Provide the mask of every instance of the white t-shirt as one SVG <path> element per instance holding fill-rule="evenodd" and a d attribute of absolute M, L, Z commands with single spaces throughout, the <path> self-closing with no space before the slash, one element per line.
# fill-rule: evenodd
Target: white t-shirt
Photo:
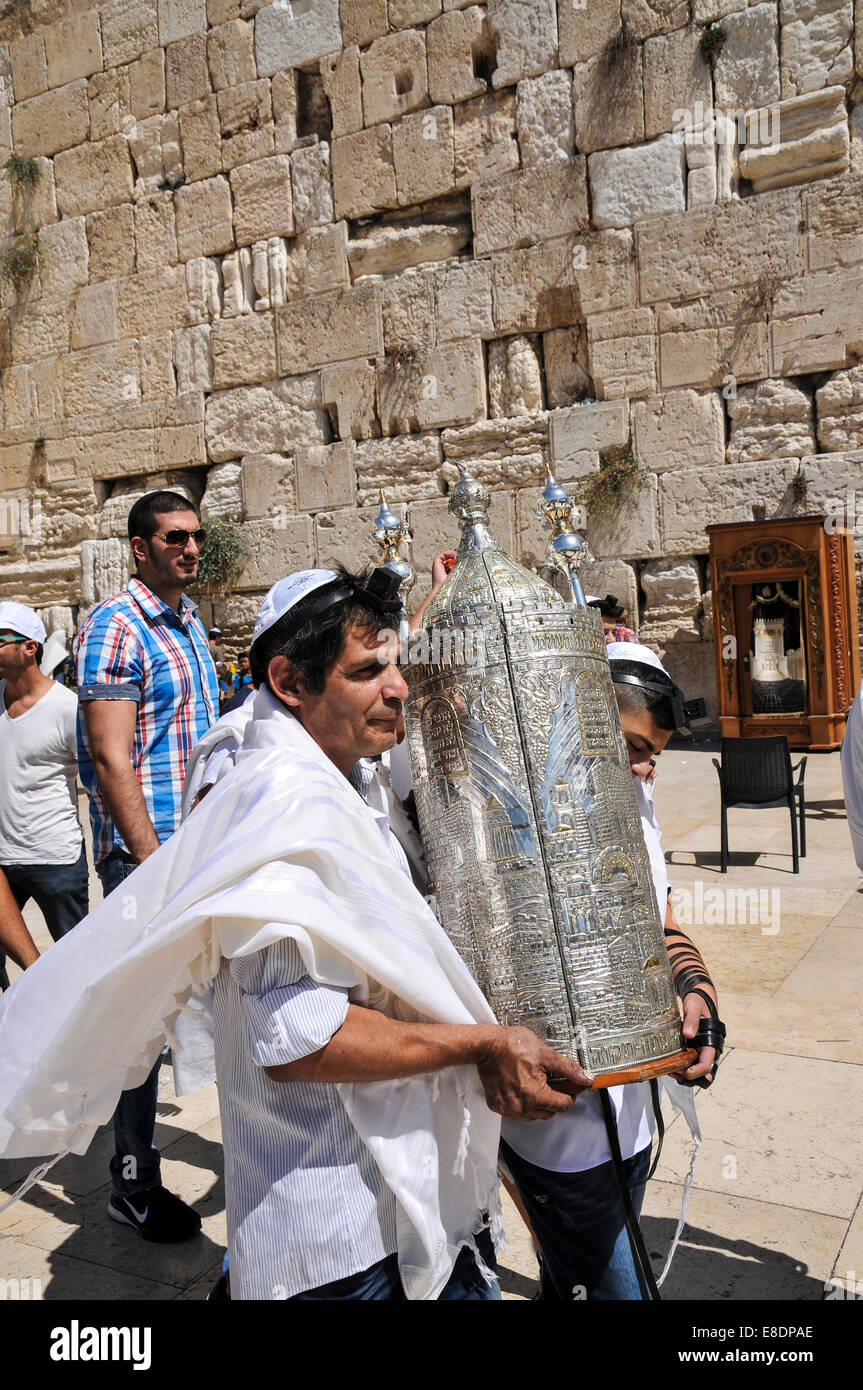
<path fill-rule="evenodd" d="M 590 1091 L 581 1093 L 569 1110 L 548 1120 L 522 1121 L 505 1119 L 502 1124 L 502 1135 L 506 1142 L 519 1156 L 538 1167 L 557 1172 L 580 1172 L 610 1161 L 611 1157 L 599 1093 Z M 649 1082 L 610 1087 L 607 1092 L 616 1114 L 621 1154 L 624 1160 L 640 1152 L 651 1143 L 654 1124 Z M 668 883 L 659 827 L 654 808 L 651 787 L 634 778 L 637 800 L 658 904 L 664 921 Z"/>
<path fill-rule="evenodd" d="M 83 841 L 76 800 L 77 748 L 76 729 L 78 702 L 76 694 L 55 682 L 33 706 L 13 719 L 6 709 L 5 682 L 0 681 L 0 865 L 54 864 L 63 866 L 78 861 Z"/>

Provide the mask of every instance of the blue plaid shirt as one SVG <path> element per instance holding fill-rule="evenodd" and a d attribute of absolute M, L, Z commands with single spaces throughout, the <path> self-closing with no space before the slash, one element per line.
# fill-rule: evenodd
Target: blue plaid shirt
<path fill-rule="evenodd" d="M 180 823 L 182 791 L 186 767 L 193 747 L 218 716 L 218 684 L 205 630 L 196 615 L 196 606 L 183 594 L 179 614 L 159 599 L 142 581 L 133 575 L 124 591 L 98 604 L 85 619 L 74 644 L 79 700 L 112 699 L 133 700 L 138 708 L 131 759 L 152 822 L 161 843 L 169 837 Z M 81 709 L 78 718 L 79 773 L 89 796 L 96 863 L 100 862 L 116 847 L 127 848 L 111 820 L 94 770 Z"/>

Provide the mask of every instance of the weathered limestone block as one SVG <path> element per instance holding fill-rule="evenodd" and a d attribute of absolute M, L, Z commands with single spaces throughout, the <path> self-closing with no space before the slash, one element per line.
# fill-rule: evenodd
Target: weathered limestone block
<path fill-rule="evenodd" d="M 293 459 L 279 454 L 246 455 L 241 461 L 244 510 L 247 518 L 252 519 L 272 516 L 281 519 L 296 511 L 296 502 Z"/>
<path fill-rule="evenodd" d="M 230 87 L 255 81 L 258 75 L 255 60 L 253 24 L 237 18 L 209 30 L 207 38 L 207 56 L 213 87 L 217 92 Z"/>
<path fill-rule="evenodd" d="M 348 258 L 354 278 L 368 275 L 391 274 L 420 265 L 449 260 L 464 250 L 471 242 L 471 226 L 469 217 L 453 217 L 451 221 L 429 222 L 419 220 L 402 223 L 387 223 L 370 229 L 367 235 L 351 239 L 347 245 Z"/>
<path fill-rule="evenodd" d="M 343 45 L 339 16 L 339 0 L 316 0 L 313 5 L 296 6 L 276 3 L 259 9 L 255 17 L 255 51 L 258 75 L 269 76 L 284 68 L 300 67 L 341 49 Z"/>
<path fill-rule="evenodd" d="M 218 320 L 213 324 L 211 334 L 211 348 L 213 363 L 213 385 L 216 390 L 271 380 L 277 376 L 274 320 L 272 313 L 254 313 L 240 317 Z"/>
<path fill-rule="evenodd" d="M 644 138 L 644 101 L 641 47 L 630 42 L 619 47 L 612 43 L 598 57 L 576 64 L 573 74 L 573 85 L 576 147 L 585 153 L 641 142 Z"/>
<path fill-rule="evenodd" d="M 468 8 L 443 14 L 429 25 L 427 32 L 427 55 L 429 94 L 432 102 L 452 104 L 470 99 L 485 92 L 488 84 L 475 71 L 475 56 L 489 55 L 491 42 L 484 9 L 477 5 L 472 5 Z"/>
<path fill-rule="evenodd" d="M 49 358 L 39 362 L 8 368 L 3 372 L 2 389 L 3 415 L 6 429 L 11 430 L 20 426 L 43 425 L 50 421 L 64 419 L 62 376 L 57 361 Z"/>
<path fill-rule="evenodd" d="M 38 182 L 33 186 L 11 185 L 11 205 L 6 201 L 9 185 L 3 180 L 4 213 L 10 208 L 15 229 L 26 230 L 38 228 L 57 221 L 58 216 L 53 161 L 39 157 L 35 162 L 39 172 Z M 14 228 L 9 226 L 10 235 Z"/>
<path fill-rule="evenodd" d="M 667 134 L 650 143 L 629 148 L 603 151 L 590 155 L 588 162 L 592 195 L 594 224 L 600 228 L 613 227 L 619 228 L 666 213 L 686 211 L 686 182 L 684 141 L 681 135 Z"/>
<path fill-rule="evenodd" d="M 771 331 L 772 374 L 777 377 L 845 367 L 853 357 L 863 355 L 863 269 L 859 265 L 832 271 L 826 271 L 788 281 L 779 287 L 774 298 Z"/>
<path fill-rule="evenodd" d="M 47 66 L 47 85 L 52 88 L 61 86 L 76 79 L 89 76 L 102 68 L 102 48 L 98 12 L 87 11 L 46 27 L 43 33 Z"/>
<path fill-rule="evenodd" d="M 187 183 L 212 177 L 222 170 L 221 133 L 216 96 L 211 96 L 191 103 L 179 110 L 178 117 L 183 157 L 184 174 Z"/>
<path fill-rule="evenodd" d="M 207 27 L 206 0 L 158 0 L 158 25 L 159 43 L 163 46 L 195 35 Z"/>
<path fill-rule="evenodd" d="M 7 103 L 11 105 L 12 101 L 20 103 L 46 91 L 48 87 L 48 74 L 45 44 L 43 33 L 38 32 L 23 34 L 9 45 L 10 71 L 14 95 Z"/>
<path fill-rule="evenodd" d="M 482 421 L 459 429 L 445 429 L 440 437 L 447 463 L 443 467 L 450 470 L 443 475 L 451 482 L 456 480 L 458 467 L 463 465 L 480 481 L 490 487 L 523 487 L 545 478 L 550 470 L 548 458 L 548 414 L 539 413 L 531 417 L 519 417 L 514 419 Z"/>
<path fill-rule="evenodd" d="M 292 69 L 276 73 L 271 80 L 271 95 L 275 125 L 275 144 L 276 152 L 281 153 L 289 152 L 293 149 L 297 139 L 297 97 L 296 74 Z"/>
<path fill-rule="evenodd" d="M 140 398 L 139 367 L 135 342 L 99 346 L 70 353 L 63 359 L 62 368 L 64 400 L 68 416 L 86 415 L 112 406 L 118 401 L 133 401 Z"/>
<path fill-rule="evenodd" d="M 230 460 L 245 454 L 291 451 L 296 444 L 326 443 L 328 435 L 326 415 L 322 410 L 304 404 L 304 398 L 290 378 L 283 378 L 265 385 L 240 387 L 211 394 L 206 405 L 205 428 L 208 455 L 215 462 Z"/>
<path fill-rule="evenodd" d="M 519 167 L 519 154 L 516 136 L 516 101 L 514 92 L 505 91 L 500 93 L 490 93 L 466 102 L 460 102 L 454 109 L 454 140 L 456 185 L 460 188 L 468 187 L 478 180 L 494 180 Z"/>
<path fill-rule="evenodd" d="M 226 178 L 219 176 L 186 185 L 175 191 L 175 204 L 179 257 L 182 262 L 195 257 L 207 256 L 231 250 L 234 244 L 234 233 L 230 187 Z"/>
<path fill-rule="evenodd" d="M 242 472 L 240 463 L 235 460 L 214 465 L 207 471 L 205 491 L 201 499 L 200 508 L 201 519 L 205 522 L 211 518 L 218 516 L 228 517 L 236 521 L 242 519 L 243 511 Z"/>
<path fill-rule="evenodd" d="M 135 258 L 133 209 L 129 204 L 88 215 L 85 221 L 90 251 L 89 268 L 91 281 L 104 280 L 134 273 Z"/>
<path fill-rule="evenodd" d="M 517 112 L 518 136 L 522 159 L 524 166 L 540 165 L 549 160 L 571 160 L 575 154 L 571 75 L 564 71 L 554 71 L 532 79 L 525 79 L 517 86 Z"/>
<path fill-rule="evenodd" d="M 312 523 L 310 517 L 278 515 L 244 523 L 241 529 L 248 542 L 249 556 L 236 582 L 236 588 L 242 591 L 267 589 L 278 580 L 291 572 L 308 568 L 314 563 L 314 552 Z"/>
<path fill-rule="evenodd" d="M 221 292 L 221 279 L 218 262 L 212 258 L 203 257 L 189 260 L 186 264 L 187 306 L 187 313 L 189 321 L 194 324 L 207 323 L 220 315 L 222 307 Z M 91 261 L 93 252 L 91 243 Z"/>
<path fill-rule="evenodd" d="M 495 419 L 529 416 L 543 409 L 543 395 L 542 372 L 535 340 L 521 334 L 511 338 L 497 340 L 489 343 L 488 367 L 489 413 Z"/>
<path fill-rule="evenodd" d="M 350 289 L 317 295 L 309 299 L 283 306 L 276 313 L 279 371 L 285 373 L 311 371 L 327 363 L 349 360 L 358 356 L 380 357 L 383 352 L 381 313 L 378 289 L 376 285 L 362 285 Z"/>
<path fill-rule="evenodd" d="M 593 383 L 590 377 L 586 325 L 578 325 L 572 328 L 548 331 L 543 336 L 543 350 L 547 403 L 550 410 L 561 407 L 594 395 Z"/>
<path fill-rule="evenodd" d="M 655 557 L 661 554 L 658 501 L 657 475 L 649 474 L 647 484 L 622 506 L 597 515 L 588 511 L 587 522 L 587 539 L 591 552 L 598 558 L 614 556 L 629 560 Z"/>
<path fill-rule="evenodd" d="M 331 155 L 334 205 L 336 219 L 366 216 L 378 209 L 397 207 L 398 201 L 392 143 L 392 134 L 390 125 L 379 125 L 372 129 L 333 139 Z"/>
<path fill-rule="evenodd" d="M 377 39 L 360 57 L 364 119 L 367 126 L 390 121 L 428 104 L 428 86 L 425 35 L 415 30 L 406 30 Z"/>
<path fill-rule="evenodd" d="M 72 150 L 63 151 L 56 156 L 54 163 L 57 203 L 58 208 L 64 216 L 71 217 L 127 202 L 132 195 L 133 183 L 128 142 L 121 136 L 113 136 L 105 140 L 83 144 Z"/>
<path fill-rule="evenodd" d="M 261 79 L 219 91 L 216 98 L 222 142 L 221 151 L 223 171 L 228 171 L 239 165 L 272 156 L 275 151 L 274 127 L 272 121 L 272 107 L 269 81 Z"/>
<path fill-rule="evenodd" d="M 360 508 L 355 507 L 317 514 L 314 519 L 316 565 L 320 567 L 333 568 L 340 562 L 351 568 L 358 570 L 369 564 L 371 538 L 374 526 L 374 519 L 379 508 L 375 494 L 375 504 Z M 404 515 L 405 507 L 394 503 L 393 510 L 399 515 Z"/>
<path fill-rule="evenodd" d="M 644 47 L 644 104 L 645 136 L 649 139 L 679 127 L 681 109 L 689 112 L 694 119 L 698 103 L 704 108 L 712 107 L 712 87 L 709 68 L 702 59 L 699 49 L 699 32 L 692 28 L 686 28 L 646 40 Z"/>
<path fill-rule="evenodd" d="M 646 600 L 640 634 L 641 640 L 654 645 L 670 641 L 695 640 L 701 638 L 698 622 L 702 607 L 702 597 L 698 564 L 694 559 L 681 558 L 676 560 L 661 560 L 649 562 L 641 568 L 640 581 Z"/>
<path fill-rule="evenodd" d="M 492 251 L 543 241 L 586 228 L 588 221 L 586 162 L 581 156 L 565 163 L 556 162 L 513 174 L 493 184 L 475 184 L 472 189 L 472 209 L 476 255 L 485 255 Z"/>
<path fill-rule="evenodd" d="M 791 477 L 797 466 L 794 459 L 722 468 L 721 487 L 717 487 L 716 469 L 671 470 L 659 476 L 661 554 L 666 557 L 706 553 L 709 548 L 706 525 L 753 520 L 753 504 L 764 506 L 767 518 L 781 514 Z"/>
<path fill-rule="evenodd" d="M 357 483 L 355 462 L 356 446 L 352 438 L 327 445 L 311 445 L 297 446 L 295 454 L 295 476 L 298 510 L 315 512 L 353 505 L 356 499 Z"/>
<path fill-rule="evenodd" d="M 67 352 L 69 340 L 68 305 L 65 301 L 43 299 L 9 311 L 12 363 L 17 364 L 58 356 Z"/>
<path fill-rule="evenodd" d="M 427 429 L 469 423 L 486 415 L 486 382 L 481 344 L 477 340 L 418 351 L 410 356 L 389 359 L 378 365 L 378 411 L 383 434 L 405 434 Z"/>
<path fill-rule="evenodd" d="M 689 0 L 621 0 L 621 16 L 623 24 L 632 36 L 639 41 L 658 35 L 666 34 L 689 24 L 690 18 L 690 9 Z"/>
<path fill-rule="evenodd" d="M 847 371 L 839 371 L 816 392 L 817 427 L 820 449 L 828 451 L 845 451 L 863 448 L 863 367 L 857 366 Z"/>
<path fill-rule="evenodd" d="M 588 323 L 588 337 L 591 373 L 598 395 L 606 399 L 625 397 L 648 396 L 655 393 L 657 360 L 654 315 L 650 308 L 642 308 L 635 311 L 617 311 L 594 316 Z"/>
<path fill-rule="evenodd" d="M 473 337 L 491 337 L 494 332 L 492 312 L 492 273 L 489 263 L 480 261 L 459 264 L 443 267 L 434 273 L 436 309 L 437 336 L 438 342 Z"/>
<path fill-rule="evenodd" d="M 488 23 L 496 47 L 497 63 L 491 79 L 495 88 L 509 86 L 524 78 L 538 75 L 557 65 L 557 18 L 555 0 L 488 0 Z"/>
<path fill-rule="evenodd" d="M 165 78 L 165 58 L 162 48 L 156 48 L 129 66 L 129 100 L 131 115 L 142 120 L 164 112 L 166 103 Z"/>
<path fill-rule="evenodd" d="M 717 202 L 719 193 L 719 180 L 717 138 L 718 125 L 712 116 L 684 128 L 684 140 L 687 174 L 687 186 L 686 190 L 687 208 L 692 209 L 705 206 L 711 206 Z M 723 196 L 719 201 L 729 201 L 732 191 L 730 187 L 723 190 Z M 728 161 L 723 158 L 723 169 Z"/>
<path fill-rule="evenodd" d="M 435 304 L 434 285 L 431 274 L 403 274 L 384 282 L 381 287 L 381 301 L 384 349 L 387 354 L 406 349 L 412 351 L 433 345 L 435 341 Z"/>
<path fill-rule="evenodd" d="M 453 116 L 449 107 L 435 106 L 428 110 L 404 117 L 392 130 L 393 150 L 398 200 L 401 206 L 408 206 L 451 193 L 455 190 L 453 127 Z"/>
<path fill-rule="evenodd" d="M 141 270 L 154 270 L 160 267 L 177 263 L 176 225 L 172 195 L 170 191 L 153 194 L 137 203 L 134 209 L 136 256 L 137 267 Z"/>
<path fill-rule="evenodd" d="M 131 114 L 131 101 L 130 66 L 94 73 L 87 85 L 87 93 L 90 123 L 90 138 L 94 140 L 120 133 Z"/>
<path fill-rule="evenodd" d="M 413 435 L 368 441 L 357 444 L 355 460 L 357 481 L 357 501 L 362 507 L 378 500 L 380 490 L 384 489 L 389 502 L 410 501 L 441 496 L 446 490 L 445 476 L 441 472 L 443 461 L 440 439 L 437 434 Z"/>
<path fill-rule="evenodd" d="M 740 175 L 750 180 L 755 193 L 829 177 L 845 172 L 849 166 L 850 139 L 844 88 L 836 86 L 824 90 L 793 98 L 747 114 L 747 128 L 751 140 L 739 154 Z M 763 144 L 759 137 L 768 125 L 771 131 L 771 143 Z"/>
<path fill-rule="evenodd" d="M 561 67 L 569 67 L 599 56 L 619 34 L 621 29 L 621 15 L 620 0 L 595 0 L 583 5 L 570 4 L 568 0 L 558 0 L 559 58 Z"/>
<path fill-rule="evenodd" d="M 203 31 L 169 44 L 165 51 L 166 106 L 172 110 L 207 96 L 212 88 L 206 53 L 206 36 Z"/>
<path fill-rule="evenodd" d="M 321 376 L 321 388 L 323 401 L 334 418 L 337 435 L 341 438 L 369 439 L 380 435 L 380 427 L 376 411 L 376 398 L 377 376 L 375 368 L 365 361 L 355 361 L 324 367 Z"/>
<path fill-rule="evenodd" d="M 629 407 L 626 399 L 604 402 L 589 402 L 566 409 L 553 410 L 549 416 L 549 439 L 550 467 L 558 481 L 566 481 L 598 468 L 600 451 L 626 445 L 630 437 Z"/>
<path fill-rule="evenodd" d="M 638 577 L 633 566 L 622 560 L 604 559 L 586 563 L 579 573 L 585 592 L 602 596 L 610 593 L 615 595 L 624 608 L 628 626 L 637 630 L 639 623 L 639 598 Z"/>
<path fill-rule="evenodd" d="M 211 330 L 209 324 L 201 324 L 177 330 L 174 334 L 174 361 L 178 394 L 202 391 L 211 391 L 213 387 L 213 364 L 210 340 Z"/>
<path fill-rule="evenodd" d="M 84 217 L 67 218 L 41 229 L 38 235 L 38 244 L 40 256 L 39 273 L 42 294 L 56 299 L 71 298 L 80 287 L 88 284 L 88 268 L 89 252 Z"/>
<path fill-rule="evenodd" d="M 333 137 L 358 132 L 363 126 L 362 91 L 359 64 L 359 48 L 354 45 L 339 53 L 334 53 L 320 59 L 319 68 L 325 92 L 330 105 Z"/>
<path fill-rule="evenodd" d="M 234 232 L 237 245 L 244 246 L 258 240 L 272 236 L 289 234 L 293 229 L 293 218 L 291 184 L 291 159 L 286 155 L 277 155 L 235 168 L 231 173 L 230 180 L 234 201 Z"/>
<path fill-rule="evenodd" d="M 807 264 L 810 271 L 824 270 L 857 263 L 863 260 L 863 178 L 857 177 L 836 179 L 803 192 L 801 196 L 804 222 L 807 229 Z"/>
<path fill-rule="evenodd" d="M 782 97 L 787 97 L 814 91 L 829 85 L 846 83 L 852 78 L 854 67 L 853 49 L 854 17 L 853 0 L 780 0 Z"/>
<path fill-rule="evenodd" d="M 715 104 L 724 108 L 747 109 L 777 100 L 780 96 L 777 8 L 774 3 L 761 3 L 728 16 L 721 25 L 727 37 L 716 59 L 714 70 Z"/>
<path fill-rule="evenodd" d="M 290 254 L 286 259 L 284 274 L 284 294 L 272 293 L 273 305 L 310 295 L 350 286 L 347 251 L 348 244 L 346 223 L 341 222 L 331 226 L 311 229 L 294 240 Z M 271 248 L 271 271 L 278 257 Z"/>
<path fill-rule="evenodd" d="M 769 282 L 753 292 L 749 287 L 717 294 L 692 303 L 658 306 L 658 325 L 660 337 L 660 383 L 663 390 L 681 386 L 723 386 L 724 393 L 733 391 L 737 382 L 768 376 L 768 348 L 767 317 L 773 294 Z"/>
<path fill-rule="evenodd" d="M 112 280 L 82 287 L 75 296 L 70 327 L 70 346 L 74 349 L 82 348 L 115 341 L 117 337 L 116 286 Z"/>
<path fill-rule="evenodd" d="M 134 61 L 159 45 L 157 7 L 156 0 L 112 0 L 109 4 L 100 7 L 102 45 L 105 67 L 113 67 Z"/>
<path fill-rule="evenodd" d="M 387 33 L 389 26 L 387 0 L 340 0 L 341 27 L 344 45 L 352 45 L 367 46 L 377 38 Z"/>
<path fill-rule="evenodd" d="M 655 219 L 638 226 L 636 236 L 640 294 L 643 303 L 697 298 L 713 291 L 724 291 L 731 287 L 757 285 L 768 279 L 802 274 L 803 266 L 799 242 L 797 198 L 792 190 L 779 190 L 761 197 L 725 204 L 686 215 Z"/>
<path fill-rule="evenodd" d="M 812 399 L 805 393 L 788 381 L 767 380 L 756 385 L 741 387 L 726 407 L 732 424 L 727 452 L 728 464 L 746 464 L 770 458 L 799 457 L 815 451 Z"/>
<path fill-rule="evenodd" d="M 695 22 L 701 24 L 707 24 L 731 14 L 746 9 L 748 4 L 755 3 L 757 0 L 692 0 L 692 17 Z"/>
<path fill-rule="evenodd" d="M 417 573 L 418 581 L 412 594 L 410 607 L 415 609 L 428 590 L 433 560 L 442 549 L 457 547 L 458 535 L 447 497 L 440 498 L 411 503 L 408 510 L 408 522 L 412 539 L 410 553 L 410 559 Z M 510 492 L 494 491 L 491 495 L 491 504 L 489 512 L 489 529 L 508 554 L 515 554 L 517 541 L 514 522 L 514 500 Z"/>
<path fill-rule="evenodd" d="M 25 157 L 52 156 L 78 145 L 87 138 L 89 127 L 89 111 L 87 95 L 87 82 L 84 78 L 17 103 L 12 110 L 12 133 L 15 152 Z"/>
<path fill-rule="evenodd" d="M 573 266 L 573 243 L 568 238 L 493 257 L 493 314 L 495 330 L 500 334 L 528 331 L 541 331 L 576 324 L 584 318 L 576 275 Z"/>
<path fill-rule="evenodd" d="M 686 389 L 671 391 L 635 403 L 633 407 L 633 424 L 635 452 L 641 466 L 658 474 L 669 469 L 723 464 L 725 457 L 725 436 L 723 411 L 720 397 L 714 392 L 702 394 Z"/>
<path fill-rule="evenodd" d="M 326 141 L 294 150 L 290 160 L 294 223 L 298 231 L 332 222 L 334 214 L 330 169 L 330 147 Z"/>
<path fill-rule="evenodd" d="M 84 607 L 88 608 L 122 590 L 128 582 L 130 572 L 128 544 L 117 538 L 98 540 L 84 540 L 81 546 L 81 599 Z"/>
<path fill-rule="evenodd" d="M 440 16 L 442 7 L 442 0 L 388 0 L 388 17 L 390 27 L 394 29 L 406 28 L 415 25 L 424 24 Z"/>
<path fill-rule="evenodd" d="M 57 630 L 64 631 L 70 642 L 76 631 L 75 615 L 72 608 L 58 605 L 54 605 L 37 610 L 41 619 L 49 635 Z"/>
<path fill-rule="evenodd" d="M 159 115 L 137 122 L 129 128 L 128 142 L 137 174 L 135 189 L 138 197 L 147 192 L 163 189 L 167 183 L 173 186 L 182 181 L 183 168 L 178 119 L 173 113 L 165 116 Z M 124 136 L 116 136 L 113 140 L 123 140 Z"/>

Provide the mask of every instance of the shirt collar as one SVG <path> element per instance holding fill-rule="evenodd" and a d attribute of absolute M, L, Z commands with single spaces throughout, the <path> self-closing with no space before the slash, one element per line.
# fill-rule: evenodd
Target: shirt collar
<path fill-rule="evenodd" d="M 169 614 L 186 624 L 197 612 L 197 605 L 183 593 L 180 600 L 179 613 L 165 603 L 145 584 L 134 574 L 128 581 L 127 590 L 149 618 L 157 619 Z"/>

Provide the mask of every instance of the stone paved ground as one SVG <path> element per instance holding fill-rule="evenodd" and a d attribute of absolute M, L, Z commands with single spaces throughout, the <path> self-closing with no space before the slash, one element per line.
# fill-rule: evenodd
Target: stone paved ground
<path fill-rule="evenodd" d="M 863 959 L 863 905 L 844 815 L 838 754 L 810 755 L 807 768 L 809 851 L 798 876 L 792 876 L 787 813 L 778 810 L 730 812 L 732 860 L 728 875 L 719 875 L 718 790 L 708 746 L 663 754 L 656 795 L 672 885 L 692 891 L 693 932 L 717 980 L 731 1043 L 717 1085 L 698 1099 L 704 1137 L 683 1240 L 664 1291 L 666 1298 L 818 1300 L 827 1280 L 863 1270 L 863 1175 L 858 1138 L 863 1118 L 863 1058 L 858 997 Z M 146 1245 L 105 1216 L 110 1135 L 104 1130 L 84 1158 L 67 1159 L 0 1220 L 0 1279 L 40 1279 L 45 1299 L 202 1299 L 217 1275 L 226 1238 L 217 1099 L 213 1086 L 177 1102 L 167 1069 L 163 1077 L 157 1132 L 166 1184 L 197 1206 L 203 1217 L 202 1236 L 177 1248 Z M 671 1120 L 657 1177 L 647 1189 L 643 1223 L 648 1248 L 660 1261 L 674 1230 L 688 1158 L 688 1134 L 680 1118 Z M 536 1290 L 536 1266 L 527 1232 L 507 1205 L 508 1246 L 502 1255 L 504 1298 L 529 1299 Z M 721 920 L 712 920 L 716 889 L 759 889 L 764 910 L 755 921 L 728 902 Z M 0 1162 L 0 1189 L 10 1192 L 27 1171 L 27 1161 Z M 39 913 L 27 911 L 29 923 L 47 945 Z"/>

